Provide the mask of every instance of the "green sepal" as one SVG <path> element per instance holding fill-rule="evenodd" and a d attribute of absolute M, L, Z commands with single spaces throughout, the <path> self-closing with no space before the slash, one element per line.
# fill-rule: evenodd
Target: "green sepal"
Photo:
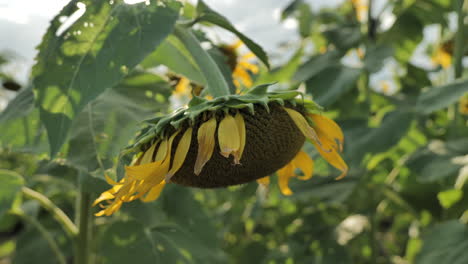
<path fill-rule="evenodd" d="M 171 132 L 177 130 L 184 126 L 193 126 L 196 121 L 205 113 L 215 114 L 220 111 L 227 113 L 232 109 L 236 110 L 243 109 L 247 109 L 252 115 L 255 114 L 255 105 L 263 106 L 269 113 L 269 103 L 277 103 L 283 106 L 289 104 L 294 106 L 303 105 L 308 112 L 320 113 L 323 109 L 313 101 L 305 99 L 302 93 L 297 91 L 284 91 L 266 92 L 269 84 L 254 87 L 251 91 L 244 95 L 230 95 L 218 97 L 212 100 L 208 100 L 201 97 L 194 97 L 190 102 L 188 107 L 179 109 L 173 113 L 165 117 L 157 117 L 145 121 L 147 127 L 143 128 L 140 133 L 136 138 L 134 143 L 122 151 L 126 154 L 133 151 L 137 152 L 141 151 L 141 147 L 155 138 L 162 138 L 170 135 L 166 134 Z"/>

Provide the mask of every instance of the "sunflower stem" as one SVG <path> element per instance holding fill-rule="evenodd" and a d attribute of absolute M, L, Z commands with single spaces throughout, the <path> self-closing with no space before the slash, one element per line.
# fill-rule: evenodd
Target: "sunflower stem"
<path fill-rule="evenodd" d="M 198 40 L 192 33 L 189 29 L 179 25 L 175 27 L 174 34 L 184 45 L 191 54 L 202 73 L 206 81 L 208 92 L 214 97 L 218 97 L 225 96 L 230 94 L 230 90 L 228 84 L 216 63 L 212 58 L 201 46 Z"/>
<path fill-rule="evenodd" d="M 461 78 L 463 73 L 463 64 L 462 62 L 464 54 L 465 49 L 464 40 L 465 36 L 464 35 L 464 25 L 465 13 L 463 9 L 464 7 L 464 0 L 455 0 L 455 7 L 458 17 L 457 21 L 458 27 L 457 32 L 455 37 L 454 50 L 454 56 L 453 63 L 455 74 L 455 79 Z M 452 125 L 456 130 L 460 117 L 460 114 L 458 110 L 458 102 L 452 107 L 453 115 Z M 455 129 L 456 135 L 457 133 Z"/>
<path fill-rule="evenodd" d="M 38 201 L 40 205 L 50 213 L 51 213 L 54 218 L 60 223 L 63 228 L 72 240 L 79 233 L 77 228 L 66 214 L 48 198 L 42 194 L 31 189 L 27 187 L 22 187 L 22 192 L 25 197 Z"/>
<path fill-rule="evenodd" d="M 90 237 L 90 225 L 89 225 L 91 217 L 91 198 L 89 193 L 85 189 L 83 181 L 81 179 L 83 175 L 80 175 L 80 180 L 79 187 L 80 191 L 77 200 L 77 208 L 76 217 L 75 221 L 79 231 L 75 243 L 75 247 L 74 264 L 89 264 L 89 255 L 90 249 L 89 245 Z"/>

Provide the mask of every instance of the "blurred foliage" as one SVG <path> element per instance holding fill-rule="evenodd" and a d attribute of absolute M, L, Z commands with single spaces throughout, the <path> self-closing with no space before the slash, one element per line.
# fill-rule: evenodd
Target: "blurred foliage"
<path fill-rule="evenodd" d="M 37 263 L 38 258 L 59 264 L 44 235 L 21 217 L 22 213 L 44 227 L 68 262 L 72 261 L 74 241 L 39 203 L 20 193 L 25 186 L 43 194 L 71 218 L 78 215 L 75 201 L 79 195 L 78 186 L 94 199 L 107 187 L 103 174 L 120 174 L 129 157 L 120 157 L 119 152 L 134 136 L 143 120 L 171 112 L 174 98 L 174 80 L 184 77 L 198 85 L 206 85 L 206 81 L 191 55 L 171 33 L 175 23 L 189 25 L 201 23 L 196 32 L 201 41 L 211 43 L 210 54 L 231 81 L 227 58 L 204 33 L 217 26 L 233 33 L 256 55 L 263 68 L 259 74 L 251 76 L 256 83 L 278 82 L 272 89 L 300 89 L 324 107 L 343 129 L 345 136 L 345 158 L 351 171 L 344 180 L 334 181 L 335 172 L 318 158 L 315 164 L 315 178 L 304 183 L 292 182 L 293 196 L 283 197 L 274 183 L 267 189 L 254 183 L 225 189 L 201 190 L 169 185 L 157 202 L 147 204 L 136 202 L 126 205 L 116 216 L 91 219 L 91 262 L 96 263 L 303 263 L 400 263 L 468 263 L 468 159 L 468 116 L 456 105 L 467 97 L 468 85 L 467 72 L 453 77 L 454 68 L 435 64 L 430 67 L 417 66 L 413 58 L 418 46 L 423 44 L 423 30 L 430 25 L 440 27 L 440 44 L 458 34 L 450 30 L 449 19 L 458 5 L 447 0 L 387 0 L 381 9 L 367 12 L 367 1 L 345 1 L 335 8 L 318 10 L 307 1 L 293 0 L 282 7 L 281 20 L 296 19 L 301 42 L 288 46 L 295 53 L 282 65 L 269 65 L 265 51 L 249 37 L 240 32 L 223 16 L 200 1 L 198 6 L 167 0 L 158 3 L 128 5 L 121 1 L 71 1 L 52 21 L 42 41 L 30 82 L 18 91 L 10 89 L 16 95 L 0 115 L 0 263 Z M 61 17 L 72 16 L 84 6 L 87 10 L 70 28 L 63 28 Z M 15 83 L 9 75 L 1 72 L 0 81 Z M 455 61 L 456 39 L 453 48 L 444 51 Z M 305 150 L 316 159 L 319 155 L 310 144 Z M 390 16 L 394 18 L 393 24 L 383 26 Z M 0 93 L 2 98 L 9 88 L 4 85 Z M 7 63 L 8 59 L 0 56 L 0 64 Z M 169 79 L 167 71 L 178 78 Z M 165 74 L 158 70 L 165 65 Z M 462 43 L 468 40 L 466 31 Z"/>

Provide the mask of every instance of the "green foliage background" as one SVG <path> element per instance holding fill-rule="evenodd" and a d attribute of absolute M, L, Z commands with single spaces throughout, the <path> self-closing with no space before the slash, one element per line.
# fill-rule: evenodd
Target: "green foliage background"
<path fill-rule="evenodd" d="M 388 0 L 386 4 L 397 18 L 388 30 L 379 29 L 379 13 L 362 22 L 357 19 L 355 7 L 348 0 L 336 9 L 316 10 L 304 1 L 294 0 L 283 10 L 282 19 L 297 19 L 301 45 L 288 62 L 270 67 L 265 51 L 250 38 L 241 33 L 224 17 L 200 1 L 197 7 L 172 0 L 127 5 L 121 1 L 100 1 L 82 0 L 69 3 L 52 21 L 42 41 L 29 84 L 23 87 L 0 116 L 0 263 L 30 264 L 42 260 L 54 263 L 101 263 L 323 263 L 417 263 L 468 263 L 468 160 L 468 136 L 467 115 L 459 111 L 458 103 L 468 92 L 467 72 L 460 65 L 461 58 L 468 52 L 468 31 L 463 19 L 468 5 L 458 0 Z M 336 182 L 337 173 L 322 160 L 312 146 L 306 144 L 305 149 L 316 161 L 315 177 L 306 182 L 291 182 L 292 196 L 283 197 L 273 181 L 267 194 L 254 183 L 225 189 L 201 190 L 169 185 L 159 200 L 148 204 L 137 202 L 125 204 L 120 213 L 111 217 L 96 218 L 86 215 L 99 209 L 85 206 L 108 187 L 103 175 L 107 173 L 119 176 L 128 160 L 118 160 L 120 151 L 136 134 L 142 121 L 170 111 L 169 97 L 175 88 L 166 78 L 152 70 L 160 64 L 200 85 L 206 85 L 206 79 L 190 53 L 172 33 L 176 24 L 201 25 L 196 32 L 200 41 L 211 42 L 204 33 L 213 26 L 220 27 L 238 36 L 262 63 L 262 71 L 254 78 L 256 83 L 278 82 L 277 87 L 292 89 L 299 87 L 325 108 L 343 129 L 345 136 L 344 157 L 350 168 L 349 176 Z M 423 30 L 429 23 L 442 26 L 443 39 L 453 44 L 452 67 L 427 70 L 411 64 L 410 58 L 423 37 Z M 391 57 L 404 73 L 393 80 L 399 88 L 393 95 L 370 90 L 369 77 L 381 69 Z M 49 199 L 75 222 L 77 230 L 68 229 L 50 213 L 43 201 L 24 191 L 35 190 Z M 87 6 L 84 15 L 69 28 L 59 34 L 59 17 L 72 15 L 81 4 Z M 231 73 L 220 50 L 214 44 L 209 52 L 229 81 Z M 358 66 L 348 66 L 342 59 L 357 48 L 365 52 Z M 449 32 L 449 16 L 455 12 L 463 16 L 458 21 L 458 32 Z M 89 252 L 89 259 L 76 258 L 83 252 Z M 307 50 L 307 45 L 315 45 L 314 53 Z M 6 80 L 10 77 L 1 74 L 0 79 Z M 83 239 L 90 242 L 83 247 Z"/>

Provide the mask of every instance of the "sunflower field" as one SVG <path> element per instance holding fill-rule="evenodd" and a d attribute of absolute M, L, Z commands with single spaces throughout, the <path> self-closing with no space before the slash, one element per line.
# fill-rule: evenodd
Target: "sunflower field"
<path fill-rule="evenodd" d="M 153 0 L 70 0 L 50 22 L 40 43 L 26 82 L 17 79 L 4 68 L 12 58 L 0 53 L 0 222 L 0 264 L 107 264 L 149 263 L 336 264 L 468 264 L 468 69 L 468 0 L 347 0 L 319 8 L 316 0 L 276 0 L 275 17 L 261 23 L 286 25 L 294 31 L 286 38 L 279 33 L 268 38 L 282 40 L 267 48 L 260 45 L 263 34 L 245 33 L 242 24 L 225 16 L 226 11 L 212 7 L 213 1 Z M 242 8 L 253 18 L 269 0 L 257 0 Z"/>

